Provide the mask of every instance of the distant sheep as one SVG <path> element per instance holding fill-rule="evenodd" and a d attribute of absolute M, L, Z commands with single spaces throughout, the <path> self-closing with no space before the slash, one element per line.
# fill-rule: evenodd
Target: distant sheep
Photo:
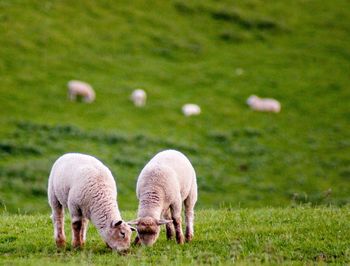
<path fill-rule="evenodd" d="M 244 74 L 244 70 L 241 68 L 236 68 L 235 73 L 237 76 L 240 76 Z"/>
<path fill-rule="evenodd" d="M 68 153 L 57 159 L 53 166 L 49 177 L 48 186 L 48 197 L 49 203 L 52 209 L 52 218 L 54 226 L 54 236 L 58 247 L 64 246 L 66 239 L 64 231 L 64 208 L 68 208 L 71 216 L 72 234 L 72 246 L 77 247 L 81 246 L 85 243 L 88 220 L 91 220 L 108 246 L 114 250 L 121 251 L 128 249 L 130 245 L 132 229 L 129 225 L 122 220 L 117 203 L 117 193 L 115 181 L 109 169 L 98 160 L 92 156 L 76 153 Z"/>
<path fill-rule="evenodd" d="M 185 104 L 184 106 L 183 104 L 182 111 L 185 116 L 189 116 L 198 115 L 201 113 L 201 109 L 198 105 L 194 104 Z"/>
<path fill-rule="evenodd" d="M 130 97 L 133 102 L 135 106 L 140 107 L 144 106 L 146 103 L 147 95 L 145 91 L 141 89 L 137 89 L 132 92 L 131 97 Z"/>
<path fill-rule="evenodd" d="M 182 206 L 184 202 L 185 210 L 186 229 L 185 236 L 186 241 L 191 241 L 194 234 L 193 226 L 194 218 L 194 207 L 197 200 L 197 184 L 195 171 L 186 156 L 179 152 L 174 150 L 166 150 L 157 154 L 148 162 L 139 175 L 137 183 L 137 196 L 139 200 L 138 219 L 127 223 L 137 226 L 138 237 L 135 239 L 135 243 L 141 243 L 149 246 L 154 244 L 159 235 L 160 229 L 159 225 L 166 224 L 167 238 L 172 240 L 175 226 L 176 239 L 179 244 L 184 244 L 184 238 L 182 228 L 182 220 L 181 216 Z"/>
<path fill-rule="evenodd" d="M 281 106 L 279 102 L 277 100 L 268 98 L 259 98 L 259 97 L 255 95 L 251 95 L 247 100 L 247 104 L 251 107 L 252 110 L 266 112 L 273 112 L 277 113 L 280 112 L 281 108 Z"/>
<path fill-rule="evenodd" d="M 67 87 L 68 85 L 68 96 L 71 101 L 76 101 L 80 96 L 84 102 L 88 103 L 92 103 L 95 99 L 95 93 L 92 87 L 87 83 L 81 81 L 73 80 L 68 82 Z"/>

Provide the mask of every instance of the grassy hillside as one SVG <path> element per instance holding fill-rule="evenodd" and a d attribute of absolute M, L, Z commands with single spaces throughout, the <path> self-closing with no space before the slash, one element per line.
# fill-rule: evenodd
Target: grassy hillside
<path fill-rule="evenodd" d="M 0 217 L 0 264 L 5 265 L 44 265 L 132 265 L 182 265 L 197 264 L 230 265 L 234 262 L 247 265 L 265 263 L 273 265 L 322 262 L 343 264 L 350 263 L 350 243 L 349 208 L 299 208 L 263 208 L 255 210 L 248 209 L 230 210 L 201 210 L 196 213 L 195 238 L 192 243 L 180 246 L 173 242 L 166 240 L 164 227 L 159 239 L 152 248 L 138 247 L 132 247 L 129 253 L 125 255 L 119 255 L 108 250 L 94 227 L 90 226 L 85 247 L 81 250 L 73 250 L 70 244 L 61 252 L 56 250 L 54 242 L 52 225 L 48 215 L 11 215 L 5 214 Z M 135 217 L 133 212 L 124 212 L 123 216 L 129 219 Z M 67 222 L 66 227 L 66 234 L 70 230 Z M 67 236 L 70 242 L 70 232 Z"/>
<path fill-rule="evenodd" d="M 230 206 L 234 207 L 287 206 L 302 202 L 317 204 L 330 203 L 338 205 L 349 203 L 350 153 L 349 107 L 350 35 L 350 6 L 348 0 L 322 1 L 262 1 L 256 0 L 234 1 L 160 1 L 96 1 L 0 1 L 0 203 L 11 212 L 47 212 L 46 193 L 47 176 L 54 160 L 63 153 L 72 151 L 88 153 L 97 156 L 111 168 L 117 180 L 121 209 L 136 209 L 135 189 L 136 176 L 147 161 L 160 149 L 175 148 L 187 154 L 193 163 L 198 175 L 200 207 Z M 90 82 L 97 92 L 96 102 L 90 105 L 68 102 L 66 95 L 66 82 L 73 78 Z M 276 98 L 282 102 L 281 114 L 263 114 L 250 111 L 244 102 L 250 94 Z M 147 107 L 137 110 L 128 99 L 132 90 L 138 87 L 145 89 L 149 97 Z M 203 112 L 199 117 L 185 118 L 181 113 L 181 105 L 187 102 L 194 102 L 200 105 Z M 237 74 L 238 67 L 244 70 L 242 75 Z"/>

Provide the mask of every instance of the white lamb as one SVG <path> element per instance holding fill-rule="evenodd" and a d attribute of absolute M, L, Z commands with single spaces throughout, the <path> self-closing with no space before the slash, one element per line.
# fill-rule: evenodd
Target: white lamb
<path fill-rule="evenodd" d="M 138 236 L 135 240 L 135 243 L 141 243 L 145 245 L 153 245 L 159 236 L 160 229 L 159 225 L 166 224 L 167 239 L 172 239 L 175 226 L 176 239 L 179 244 L 183 244 L 184 240 L 181 217 L 182 205 L 184 202 L 185 210 L 186 230 L 185 235 L 186 241 L 191 241 L 194 234 L 193 226 L 194 216 L 194 207 L 197 200 L 197 187 L 195 171 L 187 157 L 178 151 L 172 150 L 166 150 L 156 155 L 148 162 L 139 175 L 137 183 L 137 196 L 139 200 L 138 219 L 128 223 L 137 225 Z"/>
<path fill-rule="evenodd" d="M 67 87 L 68 85 L 68 96 L 71 101 L 76 101 L 80 96 L 84 102 L 89 103 L 93 102 L 95 99 L 95 93 L 92 87 L 87 83 L 81 81 L 73 80 L 68 82 Z"/>
<path fill-rule="evenodd" d="M 129 225 L 122 220 L 117 203 L 117 194 L 115 181 L 109 169 L 97 159 L 91 156 L 77 153 L 68 153 L 56 160 L 51 170 L 48 183 L 48 197 L 49 203 L 52 209 L 52 218 L 54 226 L 54 235 L 57 247 L 61 247 L 65 245 L 64 220 L 64 208 L 68 208 L 71 216 L 72 228 L 72 246 L 77 247 L 81 246 L 85 243 L 88 220 L 91 220 L 108 246 L 114 250 L 121 251 L 128 249 L 130 245 L 132 229 Z"/>
<path fill-rule="evenodd" d="M 255 95 L 251 95 L 247 100 L 247 104 L 251 107 L 252 110 L 266 112 L 276 112 L 276 113 L 280 112 L 281 108 L 281 106 L 279 102 L 277 100 L 268 98 L 259 98 L 259 97 Z"/>
<path fill-rule="evenodd" d="M 201 113 L 201 110 L 199 106 L 195 104 L 185 104 L 184 106 L 183 104 L 182 111 L 185 116 L 189 116 L 198 115 Z"/>
<path fill-rule="evenodd" d="M 144 106 L 146 103 L 147 95 L 145 91 L 141 89 L 137 89 L 132 92 L 131 97 L 130 97 L 133 102 L 135 106 L 140 107 Z"/>

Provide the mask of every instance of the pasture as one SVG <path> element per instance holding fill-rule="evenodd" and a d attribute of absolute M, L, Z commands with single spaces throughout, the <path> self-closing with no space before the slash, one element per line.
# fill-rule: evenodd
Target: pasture
<path fill-rule="evenodd" d="M 53 238 L 51 221 L 48 215 L 15 215 L 3 214 L 0 219 L 1 228 L 0 243 L 0 263 L 4 265 L 41 265 L 45 264 L 56 265 L 152 265 L 156 264 L 169 265 L 210 264 L 215 265 L 250 264 L 287 264 L 328 263 L 347 264 L 350 259 L 349 221 L 350 211 L 348 207 L 338 208 L 321 208 L 300 207 L 296 208 L 277 208 L 241 209 L 237 210 L 223 209 L 214 210 L 210 209 L 198 211 L 196 216 L 195 231 L 195 240 L 191 243 L 180 246 L 173 241 L 167 241 L 163 227 L 159 239 L 153 247 L 138 247 L 132 246 L 127 254 L 121 255 L 111 252 L 102 241 L 94 227 L 90 226 L 85 247 L 80 250 L 74 250 L 69 243 L 66 248 L 57 252 Z M 121 214 L 127 219 L 132 219 L 136 213 L 128 211 Z M 67 238 L 70 242 L 69 223 L 66 223 Z"/>
<path fill-rule="evenodd" d="M 143 1 L 31 1 L 0 1 L 0 262 L 37 264 L 47 262 L 61 264 L 107 264 L 110 260 L 122 264 L 169 262 L 173 264 L 231 264 L 233 260 L 243 263 L 301 263 L 315 261 L 349 263 L 349 228 L 347 224 L 350 198 L 350 115 L 349 111 L 350 91 L 350 6 L 347 0 L 323 1 L 312 0 L 280 1 L 241 0 L 237 1 L 154 1 L 150 4 Z M 144 165 L 156 152 L 170 148 L 180 150 L 188 156 L 197 172 L 199 192 L 196 240 L 192 244 L 179 247 L 162 239 L 153 249 L 133 248 L 127 257 L 108 253 L 93 228 L 91 240 L 83 251 L 57 252 L 53 244 L 47 197 L 47 178 L 53 162 L 65 152 L 81 152 L 96 156 L 110 168 L 117 181 L 119 207 L 127 218 L 133 218 L 137 205 L 135 190 L 137 176 Z M 69 101 L 67 97 L 67 82 L 73 79 L 89 82 L 96 91 L 96 101 L 90 104 Z M 279 114 L 253 112 L 244 102 L 251 94 L 279 99 L 282 108 Z M 135 88 L 144 88 L 148 96 L 146 107 L 136 108 L 128 98 Z M 186 117 L 180 112 L 184 103 L 197 103 L 203 112 L 197 117 Z M 219 234 L 215 233 L 217 223 L 221 223 Z"/>

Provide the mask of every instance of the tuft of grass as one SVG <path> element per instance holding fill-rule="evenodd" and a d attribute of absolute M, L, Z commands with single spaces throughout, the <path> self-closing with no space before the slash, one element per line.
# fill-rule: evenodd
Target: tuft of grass
<path fill-rule="evenodd" d="M 309 207 L 283 208 L 237 209 L 200 210 L 196 211 L 195 226 L 195 237 L 193 241 L 182 246 L 178 245 L 173 241 L 166 241 L 164 229 L 162 229 L 159 239 L 154 246 L 149 248 L 132 246 L 129 252 L 123 255 L 111 252 L 105 245 L 94 227 L 90 225 L 87 237 L 86 246 L 81 250 L 74 250 L 68 242 L 66 249 L 56 250 L 53 238 L 53 228 L 48 214 L 42 215 L 18 215 L 3 213 L 0 217 L 0 254 L 0 263 L 15 265 L 23 264 L 30 265 L 47 264 L 60 265 L 64 264 L 73 265 L 82 264 L 105 265 L 133 265 L 137 264 L 148 265 L 160 264 L 173 265 L 204 264 L 220 264 L 228 265 L 233 263 L 242 264 L 296 264 L 328 263 L 345 264 L 350 263 L 350 245 L 349 206 L 341 208 Z M 124 219 L 134 219 L 135 212 L 122 212 Z M 67 241 L 70 242 L 69 218 L 66 222 Z"/>
<path fill-rule="evenodd" d="M 4 143 L 0 143 L 0 157 L 5 156 L 11 156 L 23 154 L 28 155 L 41 155 L 42 153 L 38 147 L 34 147 L 29 145 L 17 145 L 13 143 L 6 142 Z"/>

